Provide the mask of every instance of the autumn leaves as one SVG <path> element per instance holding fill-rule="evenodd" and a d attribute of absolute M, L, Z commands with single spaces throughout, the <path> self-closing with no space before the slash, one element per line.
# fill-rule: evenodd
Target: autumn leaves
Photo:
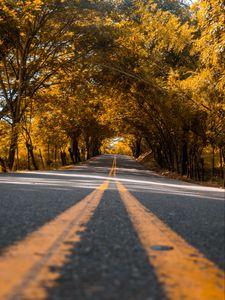
<path fill-rule="evenodd" d="M 35 160 L 35 152 L 39 149 L 46 153 L 45 159 L 70 147 L 75 160 L 84 159 L 100 153 L 102 141 L 116 135 L 126 135 L 133 145 L 141 137 L 143 149 L 151 149 L 158 164 L 162 167 L 200 179 L 201 160 L 206 150 L 215 149 L 220 155 L 222 165 L 224 153 L 224 43 L 224 5 L 218 1 L 197 1 L 191 8 L 179 1 L 115 1 L 111 3 L 107 1 L 88 2 L 84 1 L 68 1 L 61 2 L 43 1 L 13 2 L 6 0 L 1 2 L 0 36 L 1 44 L 0 79 L 1 119 L 0 126 L 2 141 L 0 156 L 7 162 L 9 169 L 15 168 L 15 156 L 25 156 L 25 152 Z"/>

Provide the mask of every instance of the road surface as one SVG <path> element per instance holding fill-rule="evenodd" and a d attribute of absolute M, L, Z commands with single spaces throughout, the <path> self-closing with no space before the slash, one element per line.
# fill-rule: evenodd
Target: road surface
<path fill-rule="evenodd" d="M 44 299 L 67 300 L 71 299 L 84 300 L 88 299 L 99 300 L 111 299 L 120 300 L 162 300 L 167 299 L 224 300 L 224 246 L 225 242 L 224 225 L 224 189 L 204 187 L 162 177 L 145 169 L 133 159 L 126 156 L 103 155 L 74 168 L 58 171 L 26 172 L 0 175 L 0 300 Z"/>

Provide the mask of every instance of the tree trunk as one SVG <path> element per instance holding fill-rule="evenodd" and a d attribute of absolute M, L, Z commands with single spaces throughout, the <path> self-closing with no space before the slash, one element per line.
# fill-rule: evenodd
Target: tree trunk
<path fill-rule="evenodd" d="M 43 169 L 45 169 L 43 158 L 41 151 L 41 149 L 39 149 L 40 158 L 41 160 Z"/>
<path fill-rule="evenodd" d="M 8 159 L 8 166 L 10 170 L 12 170 L 14 165 L 16 151 L 19 135 L 19 127 L 21 119 L 21 102 L 23 81 L 24 77 L 25 65 L 24 55 L 19 51 L 19 55 L 20 63 L 18 78 L 18 94 L 15 103 L 14 111 L 12 112 L 14 117 L 13 118 L 13 122 L 11 138 Z"/>
<path fill-rule="evenodd" d="M 39 169 L 36 162 L 34 155 L 33 148 L 32 144 L 31 143 L 29 150 L 32 163 L 35 170 L 38 170 Z"/>
<path fill-rule="evenodd" d="M 78 144 L 78 140 L 75 138 L 73 138 L 72 143 L 72 152 L 75 157 L 75 162 L 77 163 L 81 161 L 79 148 Z"/>
<path fill-rule="evenodd" d="M 32 164 L 35 170 L 38 170 L 38 168 L 34 155 L 33 148 L 32 139 L 28 130 L 26 130 L 26 145 L 28 153 L 28 167 L 30 167 L 30 159 L 31 157 Z"/>
<path fill-rule="evenodd" d="M 50 165 L 50 145 L 48 142 L 47 153 L 47 164 Z"/>
<path fill-rule="evenodd" d="M 89 138 L 86 138 L 85 142 L 86 146 L 86 158 L 87 160 L 90 159 L 90 147 Z"/>
<path fill-rule="evenodd" d="M 19 170 L 19 150 L 17 145 L 16 154 L 16 169 Z"/>
<path fill-rule="evenodd" d="M 182 152 L 181 167 L 181 174 L 183 175 L 187 175 L 188 158 L 188 151 L 187 142 L 185 141 L 183 141 Z"/>
<path fill-rule="evenodd" d="M 98 139 L 94 139 L 93 141 L 92 139 L 92 148 L 91 146 L 92 150 L 92 156 L 95 157 L 93 156 L 98 156 L 100 154 L 100 150 L 101 144 Z"/>
<path fill-rule="evenodd" d="M 164 163 L 163 160 L 161 147 L 157 146 L 154 157 L 157 162 L 162 169 L 164 167 Z"/>
<path fill-rule="evenodd" d="M 13 170 L 13 169 L 15 158 L 16 151 L 18 142 L 19 132 L 18 124 L 16 124 L 12 126 L 11 137 L 10 145 L 9 150 L 8 158 L 7 163 L 9 170 Z"/>
<path fill-rule="evenodd" d="M 54 154 L 54 161 L 56 164 L 57 158 L 57 145 L 55 145 Z"/>
<path fill-rule="evenodd" d="M 204 158 L 202 158 L 200 159 L 201 165 L 201 180 L 204 181 L 204 176 L 205 178 L 204 173 Z"/>
<path fill-rule="evenodd" d="M 27 169 L 30 170 L 31 170 L 30 163 L 30 158 L 29 145 L 26 145 L 27 149 Z"/>
<path fill-rule="evenodd" d="M 75 164 L 74 156 L 71 148 L 68 149 L 72 163 Z"/>
<path fill-rule="evenodd" d="M 224 176 L 223 171 L 223 158 L 222 151 L 222 147 L 220 147 L 220 170 L 222 180 L 223 178 L 223 174 Z"/>
<path fill-rule="evenodd" d="M 215 147 L 216 146 L 212 145 L 212 178 L 214 178 L 215 174 Z"/>
<path fill-rule="evenodd" d="M 135 141 L 135 157 L 138 158 L 141 154 L 141 144 L 142 138 L 137 138 Z"/>
<path fill-rule="evenodd" d="M 6 173 L 7 171 L 5 162 L 0 156 L 0 163 L 2 170 L 3 173 Z"/>

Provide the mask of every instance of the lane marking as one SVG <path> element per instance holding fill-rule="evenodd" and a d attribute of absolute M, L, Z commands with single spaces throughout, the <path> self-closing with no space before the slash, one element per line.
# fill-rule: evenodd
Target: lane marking
<path fill-rule="evenodd" d="M 116 161 L 116 156 L 114 156 L 114 169 L 113 176 L 116 177 L 116 170 L 117 166 Z"/>
<path fill-rule="evenodd" d="M 174 300 L 224 300 L 224 272 L 213 263 L 204 257 L 201 253 L 173 231 L 152 213 L 145 208 L 120 182 L 116 183 L 122 200 L 132 221 L 141 242 L 148 256 L 150 264 L 153 266 L 159 280 L 164 287 L 169 299 Z"/>
<path fill-rule="evenodd" d="M 115 154 L 113 161 L 112 167 L 109 174 L 110 177 L 115 176 L 116 176 L 116 156 Z"/>
<path fill-rule="evenodd" d="M 74 243 L 80 241 L 80 233 L 84 232 L 87 224 L 101 200 L 104 192 L 108 188 L 109 182 L 108 180 L 90 194 L 73 206 L 61 214 L 52 221 L 42 227 L 17 244 L 8 248 L 0 258 L 0 300 L 7 300 L 24 299 L 35 300 L 44 299 L 48 296 L 46 290 L 54 285 L 54 281 L 60 276 L 59 270 L 68 260 L 67 256 L 74 247 Z"/>

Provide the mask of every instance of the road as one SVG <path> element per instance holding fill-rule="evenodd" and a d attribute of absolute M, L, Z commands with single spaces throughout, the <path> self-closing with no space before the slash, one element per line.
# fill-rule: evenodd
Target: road
<path fill-rule="evenodd" d="M 224 214 L 225 210 L 223 189 L 205 187 L 163 177 L 145 169 L 133 159 L 126 156 L 102 155 L 86 163 L 69 169 L 53 171 L 11 173 L 0 175 L 0 300 L 44 299 L 57 300 L 78 299 L 109 300 L 162 300 L 166 299 L 179 300 L 183 299 L 198 300 L 224 300 L 224 253 L 225 237 Z"/>

